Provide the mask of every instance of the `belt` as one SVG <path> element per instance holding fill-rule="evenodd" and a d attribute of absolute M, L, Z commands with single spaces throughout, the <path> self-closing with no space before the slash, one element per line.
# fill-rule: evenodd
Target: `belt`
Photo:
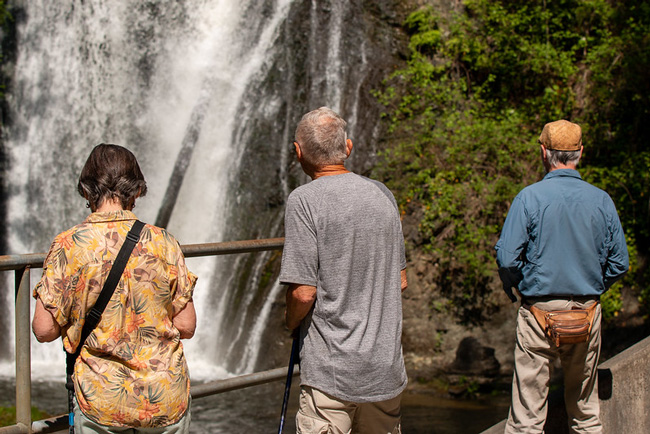
<path fill-rule="evenodd" d="M 600 295 L 547 295 L 549 296 L 526 297 L 522 297 L 521 302 L 522 306 L 526 307 L 534 304 L 538 302 L 545 302 L 555 300 L 562 300 L 579 302 L 581 303 L 591 301 L 600 301 Z"/>

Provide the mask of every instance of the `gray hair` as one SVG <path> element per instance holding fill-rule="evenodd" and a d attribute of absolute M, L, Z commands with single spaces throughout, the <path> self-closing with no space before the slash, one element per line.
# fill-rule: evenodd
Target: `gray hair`
<path fill-rule="evenodd" d="M 562 151 L 556 150 L 546 149 L 546 154 L 547 160 L 551 167 L 556 167 L 560 164 L 577 166 L 580 158 L 580 150 L 572 151 Z"/>
<path fill-rule="evenodd" d="M 322 107 L 304 115 L 298 125 L 295 132 L 295 139 L 299 144 L 305 161 L 316 167 L 321 167 L 325 165 L 342 163 L 347 157 L 346 146 L 347 136 L 345 130 L 347 123 L 334 111 L 326 107 Z"/>

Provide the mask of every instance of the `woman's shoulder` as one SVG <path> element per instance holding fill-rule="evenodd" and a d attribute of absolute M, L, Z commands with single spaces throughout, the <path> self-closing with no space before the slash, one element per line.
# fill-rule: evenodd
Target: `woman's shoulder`
<path fill-rule="evenodd" d="M 82 222 L 60 233 L 55 237 L 53 241 L 53 245 L 59 244 L 69 248 L 72 245 L 84 239 L 89 230 L 89 226 L 86 222 Z"/>
<path fill-rule="evenodd" d="M 167 229 L 146 223 L 140 238 L 147 250 L 155 256 L 163 257 L 167 262 L 171 262 L 175 261 L 178 255 L 182 253 L 180 245 L 178 241 Z"/>
<path fill-rule="evenodd" d="M 169 232 L 166 228 L 159 227 L 149 223 L 145 223 L 143 231 L 149 234 L 149 237 L 153 240 L 165 242 L 173 244 L 178 244 L 178 242 L 174 236 L 174 235 Z"/>

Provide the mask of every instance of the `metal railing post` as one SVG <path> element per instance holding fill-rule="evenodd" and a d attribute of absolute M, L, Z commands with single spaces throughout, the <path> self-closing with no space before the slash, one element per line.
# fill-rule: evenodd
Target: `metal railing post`
<path fill-rule="evenodd" d="M 27 432 L 31 432 L 31 359 L 30 336 L 30 268 L 28 266 L 23 268 L 16 270 L 15 283 L 16 287 L 15 308 L 15 349 L 16 371 L 16 421 L 19 426 L 23 425 Z"/>

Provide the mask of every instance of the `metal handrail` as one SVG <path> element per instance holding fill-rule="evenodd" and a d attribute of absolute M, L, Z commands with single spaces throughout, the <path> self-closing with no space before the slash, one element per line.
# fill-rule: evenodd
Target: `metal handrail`
<path fill-rule="evenodd" d="M 42 268 L 46 256 L 45 252 L 19 255 L 0 255 L 0 271 L 16 270 L 15 326 L 16 380 L 16 424 L 0 428 L 0 434 L 51 433 L 65 429 L 68 425 L 67 415 L 31 422 L 31 367 L 30 312 L 30 268 Z M 284 238 L 265 239 L 182 245 L 181 249 L 186 257 L 195 257 L 257 252 L 282 249 L 284 245 Z M 268 383 L 286 378 L 288 367 L 229 378 L 192 386 L 191 391 L 192 398 L 199 398 L 211 395 Z M 294 375 L 298 374 L 300 370 L 294 369 Z"/>
<path fill-rule="evenodd" d="M 214 256 L 241 253 L 246 253 L 282 249 L 284 242 L 284 238 L 273 238 L 269 239 L 265 239 L 238 241 L 183 245 L 181 248 L 185 257 Z M 0 271 L 18 270 L 25 267 L 41 268 L 45 260 L 46 253 L 31 253 L 33 254 L 9 255 L 0 255 Z"/>

